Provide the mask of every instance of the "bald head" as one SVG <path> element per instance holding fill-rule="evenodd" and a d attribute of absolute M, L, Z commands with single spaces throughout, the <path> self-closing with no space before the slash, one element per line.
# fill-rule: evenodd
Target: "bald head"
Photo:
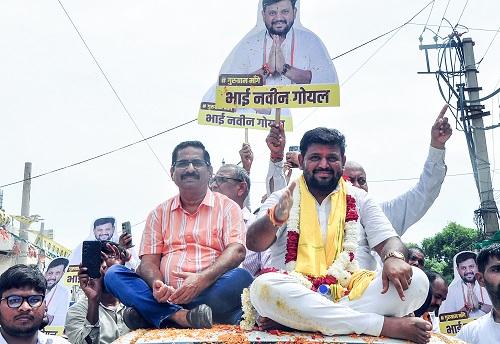
<path fill-rule="evenodd" d="M 347 161 L 344 167 L 344 176 L 348 177 L 350 182 L 355 186 L 368 192 L 368 187 L 366 179 L 366 174 L 363 168 L 359 163 L 352 161 Z"/>

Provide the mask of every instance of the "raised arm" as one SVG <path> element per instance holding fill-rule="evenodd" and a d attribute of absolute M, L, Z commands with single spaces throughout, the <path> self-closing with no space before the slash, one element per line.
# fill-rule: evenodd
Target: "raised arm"
<path fill-rule="evenodd" d="M 246 240 L 248 249 L 256 252 L 260 252 L 264 251 L 272 245 L 276 238 L 276 234 L 281 225 L 288 220 L 289 214 L 293 201 L 292 195 L 296 184 L 293 181 L 288 188 L 286 188 L 276 204 L 269 209 L 269 215 L 262 216 L 252 223 L 247 230 Z M 273 199 L 269 199 L 265 202 L 273 202 Z"/>
<path fill-rule="evenodd" d="M 391 200 L 382 203 L 381 207 L 396 231 L 400 236 L 404 234 L 408 228 L 423 217 L 438 196 L 446 174 L 446 166 L 444 161 L 445 151 L 445 144 L 452 134 L 452 130 L 445 114 L 448 107 L 446 104 L 442 109 L 431 129 L 431 142 L 427 159 L 425 163 L 424 168 L 417 184 L 406 192 Z"/>

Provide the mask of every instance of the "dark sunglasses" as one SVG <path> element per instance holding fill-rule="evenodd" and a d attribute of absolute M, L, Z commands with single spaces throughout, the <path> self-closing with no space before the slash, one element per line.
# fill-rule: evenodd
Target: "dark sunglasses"
<path fill-rule="evenodd" d="M 23 301 L 27 301 L 29 305 L 33 308 L 37 308 L 41 305 L 43 301 L 45 296 L 43 295 L 32 295 L 24 297 L 23 296 L 15 295 L 11 295 L 7 297 L 5 297 L 0 299 L 0 302 L 4 300 L 7 300 L 7 304 L 9 308 L 18 308 L 25 302 Z"/>
<path fill-rule="evenodd" d="M 187 168 L 191 163 L 194 169 L 199 169 L 205 166 L 209 166 L 209 163 L 204 160 L 200 159 L 194 159 L 192 160 L 180 160 L 173 162 L 172 166 L 178 168 L 183 169 Z"/>

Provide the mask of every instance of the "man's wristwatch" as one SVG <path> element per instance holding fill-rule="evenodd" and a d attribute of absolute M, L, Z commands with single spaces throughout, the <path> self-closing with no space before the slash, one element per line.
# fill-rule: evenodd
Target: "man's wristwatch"
<path fill-rule="evenodd" d="M 384 256 L 383 260 L 384 262 L 389 258 L 394 257 L 406 261 L 404 254 L 398 251 L 391 251 Z"/>
<path fill-rule="evenodd" d="M 291 66 L 290 65 L 285 63 L 283 66 L 282 76 L 283 74 L 284 76 L 287 72 L 287 71 L 291 69 Z"/>

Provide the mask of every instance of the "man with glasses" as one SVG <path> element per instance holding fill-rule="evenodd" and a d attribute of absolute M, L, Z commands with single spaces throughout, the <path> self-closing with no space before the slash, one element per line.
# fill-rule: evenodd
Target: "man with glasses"
<path fill-rule="evenodd" d="M 241 209 L 244 222 L 247 227 L 255 220 L 255 215 L 251 213 L 249 209 L 245 205 L 245 199 L 247 198 L 250 191 L 250 179 L 247 171 L 243 168 L 237 165 L 225 164 L 219 169 L 211 180 L 209 185 L 211 190 L 225 195 L 238 204 Z M 267 252 L 255 252 L 247 249 L 246 257 L 241 266 L 248 271 L 253 277 L 264 267 L 269 255 Z"/>
<path fill-rule="evenodd" d="M 35 265 L 29 266 L 21 264 L 10 267 L 0 277 L 0 344 L 9 343 L 30 344 L 34 343 L 41 344 L 49 344 L 70 343 L 61 337 L 46 335 L 39 331 L 46 309 L 45 299 L 46 282 L 44 277 Z"/>
<path fill-rule="evenodd" d="M 120 265 L 115 265 L 109 268 L 104 278 L 106 288 L 126 306 L 133 307 L 134 311 L 126 312 L 125 321 L 129 324 L 134 323 L 128 317 L 134 317 L 139 328 L 144 326 L 138 315 L 158 328 L 176 326 L 195 328 L 210 328 L 213 322 L 231 324 L 238 324 L 242 315 L 241 304 L 241 291 L 253 281 L 251 275 L 245 270 L 238 267 L 245 258 L 245 228 L 240 209 L 237 204 L 222 194 L 214 193 L 208 189 L 208 183 L 213 172 L 209 154 L 202 143 L 198 141 L 185 141 L 176 146 L 172 154 L 171 177 L 179 189 L 179 194 L 162 203 L 150 213 L 147 219 L 140 248 L 141 262 L 136 273 Z"/>

